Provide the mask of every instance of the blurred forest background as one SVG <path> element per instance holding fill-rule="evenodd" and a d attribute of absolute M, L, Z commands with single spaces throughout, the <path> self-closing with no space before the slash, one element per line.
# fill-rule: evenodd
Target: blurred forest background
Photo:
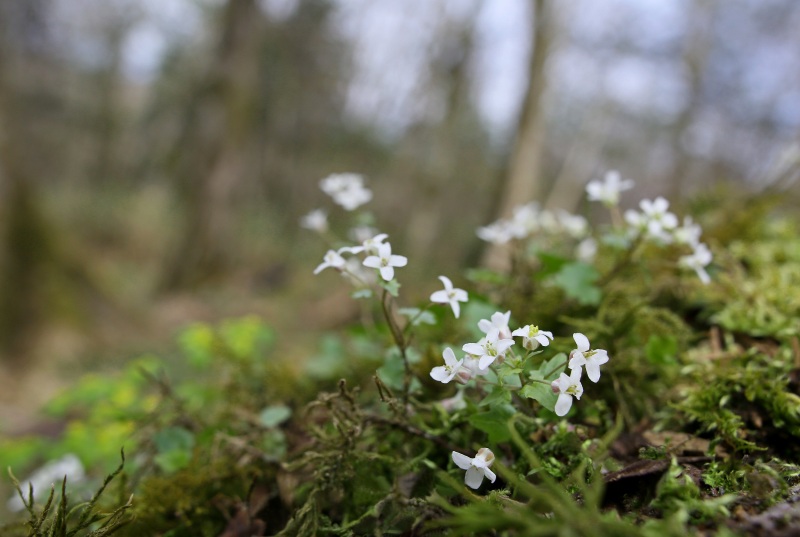
<path fill-rule="evenodd" d="M 637 198 L 664 194 L 674 202 L 720 186 L 748 192 L 796 187 L 800 106 L 800 6 L 796 0 L 405 0 L 3 0 L 0 4 L 0 406 L 0 425 L 22 426 L 22 407 L 42 400 L 86 368 L 111 368 L 133 354 L 163 348 L 184 323 L 257 313 L 275 327 L 287 354 L 314 348 L 305 331 L 332 329 L 357 314 L 344 287 L 311 275 L 326 247 L 298 224 L 300 216 L 317 207 L 330 208 L 333 223 L 343 218 L 318 189 L 318 180 L 332 172 L 363 173 L 376 196 L 370 206 L 398 252 L 411 259 L 403 277 L 422 299 L 439 285 L 434 276 L 479 263 L 482 248 L 474 229 L 508 213 L 512 206 L 532 200 L 584 214 L 583 186 L 612 167 L 637 181 Z"/>

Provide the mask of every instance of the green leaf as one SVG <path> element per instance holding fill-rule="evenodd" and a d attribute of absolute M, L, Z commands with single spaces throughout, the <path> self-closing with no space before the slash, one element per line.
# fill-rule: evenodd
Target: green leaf
<path fill-rule="evenodd" d="M 560 271 L 553 276 L 552 280 L 555 285 L 563 290 L 567 296 L 576 300 L 583 305 L 598 305 L 602 297 L 602 291 L 593 283 L 599 279 L 599 274 L 593 266 L 580 262 L 573 262 L 563 266 Z"/>
<path fill-rule="evenodd" d="M 242 360 L 252 360 L 274 342 L 274 333 L 258 316 L 249 316 L 238 319 L 231 319 L 222 323 L 219 332 L 224 344 L 235 357 Z"/>
<path fill-rule="evenodd" d="M 201 369 L 204 369 L 210 365 L 213 357 L 214 333 L 212 329 L 209 325 L 202 323 L 197 323 L 188 327 L 181 332 L 178 337 L 178 343 L 188 362 L 192 365 Z"/>
<path fill-rule="evenodd" d="M 157 454 L 153 460 L 159 467 L 163 471 L 167 473 L 172 473 L 187 467 L 191 461 L 192 455 L 191 451 L 177 450 Z"/>
<path fill-rule="evenodd" d="M 510 403 L 512 396 L 511 392 L 507 388 L 498 385 L 493 387 L 492 391 L 482 400 L 477 404 L 480 406 L 492 406 Z"/>
<path fill-rule="evenodd" d="M 381 280 L 379 281 L 379 285 L 388 292 L 391 296 L 395 297 L 399 297 L 399 290 L 400 286 L 399 282 L 395 279 L 388 282 Z"/>
<path fill-rule="evenodd" d="M 533 382 L 524 386 L 518 393 L 522 397 L 533 399 L 540 403 L 543 407 L 554 412 L 554 407 L 558 397 L 558 395 L 552 392 L 552 388 L 548 385 L 537 382 Z"/>
<path fill-rule="evenodd" d="M 194 446 L 194 437 L 193 433 L 186 429 L 181 427 L 169 427 L 155 433 L 153 440 L 159 453 L 165 453 L 170 451 L 183 450 L 191 450 Z"/>
<path fill-rule="evenodd" d="M 487 269 L 468 269 L 465 273 L 466 278 L 473 283 L 486 283 L 500 286 L 508 283 L 508 277 L 504 274 Z"/>
<path fill-rule="evenodd" d="M 287 420 L 291 416 L 292 412 L 290 408 L 285 405 L 273 405 L 262 410 L 259 416 L 261 423 L 268 428 L 272 428 L 277 426 Z"/>
<path fill-rule="evenodd" d="M 564 266 L 570 262 L 569 259 L 556 255 L 545 252 L 536 252 L 541 265 L 536 275 L 537 280 L 542 280 L 553 275 L 558 273 Z"/>
<path fill-rule="evenodd" d="M 427 324 L 432 325 L 436 324 L 436 318 L 432 312 L 420 310 L 419 308 L 401 308 L 397 310 L 399 314 L 406 316 L 412 321 L 412 325 L 415 326 L 422 324 Z"/>
<path fill-rule="evenodd" d="M 648 340 L 645 346 L 645 355 L 648 361 L 656 365 L 673 365 L 677 364 L 676 358 L 678 351 L 678 344 L 676 339 L 672 336 L 652 335 Z"/>
<path fill-rule="evenodd" d="M 507 423 L 510 417 L 516 413 L 514 407 L 509 404 L 502 404 L 496 406 L 485 412 L 474 414 L 469 418 L 470 424 L 477 429 L 487 433 L 489 442 L 494 443 L 503 442 L 510 439 L 510 433 L 508 429 Z"/>
<path fill-rule="evenodd" d="M 353 292 L 350 296 L 354 299 L 367 299 L 372 297 L 372 290 L 368 288 L 363 288 Z"/>

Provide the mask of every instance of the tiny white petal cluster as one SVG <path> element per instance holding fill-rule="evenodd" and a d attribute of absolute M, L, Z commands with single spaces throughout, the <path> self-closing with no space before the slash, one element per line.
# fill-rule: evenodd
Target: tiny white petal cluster
<path fill-rule="evenodd" d="M 555 405 L 555 413 L 559 416 L 565 416 L 571 408 L 573 398 L 580 400 L 583 393 L 583 388 L 580 382 L 581 372 L 580 368 L 572 369 L 569 376 L 562 372 L 559 378 L 553 381 L 551 385 L 554 392 L 559 394 L 558 398 Z"/>
<path fill-rule="evenodd" d="M 315 209 L 302 217 L 300 223 L 301 227 L 320 233 L 325 233 L 328 229 L 327 213 L 321 209 Z"/>
<path fill-rule="evenodd" d="M 478 237 L 487 242 L 500 245 L 507 243 L 512 240 L 522 240 L 543 232 L 552 234 L 565 233 L 577 239 L 585 237 L 588 231 L 588 222 L 582 216 L 574 215 L 561 209 L 555 213 L 545 210 L 541 210 L 537 204 L 533 202 L 515 207 L 511 219 L 502 219 L 483 227 L 478 228 L 477 233 Z"/>
<path fill-rule="evenodd" d="M 680 258 L 678 263 L 680 267 L 687 269 L 694 270 L 703 283 L 707 284 L 711 281 L 710 277 L 705 269 L 712 261 L 712 254 L 706 245 L 702 243 L 695 245 L 691 254 Z"/>
<path fill-rule="evenodd" d="M 399 255 L 392 255 L 391 246 L 389 243 L 382 243 L 377 245 L 377 250 L 376 255 L 371 255 L 365 258 L 363 263 L 366 267 L 378 269 L 382 278 L 386 281 L 391 281 L 394 277 L 394 267 L 398 268 L 406 266 L 408 261 L 407 257 Z"/>
<path fill-rule="evenodd" d="M 490 320 L 482 319 L 478 322 L 478 327 L 483 333 L 488 335 L 494 330 L 498 331 L 500 339 L 507 339 L 511 338 L 511 332 L 509 327 L 510 315 L 510 310 L 504 313 L 498 312 L 493 313 Z"/>
<path fill-rule="evenodd" d="M 349 248 L 345 248 L 338 251 L 330 250 L 324 255 L 323 262 L 317 266 L 313 273 L 318 274 L 323 270 L 330 267 L 340 270 L 345 267 L 346 261 L 342 256 L 341 253 L 349 251 Z"/>
<path fill-rule="evenodd" d="M 609 207 L 618 205 L 621 192 L 631 189 L 634 185 L 633 181 L 628 179 L 622 180 L 619 172 L 613 170 L 606 173 L 602 182 L 598 180 L 591 181 L 587 184 L 586 189 L 589 201 L 598 201 Z"/>
<path fill-rule="evenodd" d="M 495 457 L 492 451 L 488 448 L 481 448 L 473 459 L 460 453 L 453 451 L 452 458 L 455 464 L 463 470 L 466 470 L 465 479 L 465 484 L 473 489 L 478 489 L 483 481 L 484 477 L 488 478 L 490 482 L 494 483 L 496 479 L 496 475 L 488 468 L 493 464 Z"/>
<path fill-rule="evenodd" d="M 501 337 L 500 332 L 497 328 L 492 327 L 488 334 L 476 343 L 468 343 L 462 346 L 462 350 L 478 359 L 478 366 L 480 370 L 485 370 L 498 359 L 503 360 L 506 352 L 514 343 L 513 339 Z"/>
<path fill-rule="evenodd" d="M 523 347 L 532 351 L 539 347 L 539 345 L 548 346 L 553 337 L 552 332 L 540 330 L 538 326 L 534 325 L 527 325 L 513 331 L 512 336 L 523 337 Z"/>
<path fill-rule="evenodd" d="M 598 383 L 600 376 L 600 366 L 608 362 L 609 358 L 606 350 L 600 349 L 591 349 L 590 343 L 587 337 L 580 333 L 574 333 L 573 337 L 578 348 L 570 352 L 569 368 L 573 370 L 584 367 L 589 378 L 593 382 Z"/>
<path fill-rule="evenodd" d="M 468 302 L 468 297 L 467 292 L 462 289 L 454 288 L 450 279 L 443 275 L 438 277 L 442 282 L 444 286 L 443 290 L 436 291 L 430 295 L 430 302 L 445 304 L 449 304 L 454 314 L 455 318 L 459 318 L 460 314 L 460 307 L 459 302 Z"/>
<path fill-rule="evenodd" d="M 332 174 L 320 181 L 320 188 L 327 194 L 333 198 L 334 202 L 341 206 L 347 211 L 351 211 L 368 202 L 372 199 L 372 192 L 364 186 L 364 179 L 362 175 L 351 173 L 342 173 L 340 174 Z"/>
<path fill-rule="evenodd" d="M 448 347 L 443 352 L 443 357 L 445 362 L 445 366 L 439 366 L 435 367 L 431 370 L 430 375 L 433 379 L 443 383 L 448 383 L 457 377 L 458 382 L 465 384 L 471 378 L 472 374 L 468 369 L 462 367 L 465 359 L 457 360 L 452 349 Z"/>

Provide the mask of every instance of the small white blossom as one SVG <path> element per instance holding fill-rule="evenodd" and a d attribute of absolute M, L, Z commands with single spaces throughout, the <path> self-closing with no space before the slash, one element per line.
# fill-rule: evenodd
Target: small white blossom
<path fill-rule="evenodd" d="M 351 211 L 368 202 L 372 199 L 372 192 L 364 186 L 363 176 L 351 173 L 344 173 L 340 174 L 333 174 L 320 181 L 320 187 L 324 192 L 332 197 L 334 201 L 345 209 Z"/>
<path fill-rule="evenodd" d="M 310 212 L 301 218 L 300 225 L 304 228 L 321 233 L 325 233 L 328 229 L 327 213 L 321 209 L 315 209 Z"/>
<path fill-rule="evenodd" d="M 345 259 L 341 256 L 340 252 L 350 250 L 348 249 L 341 249 L 338 251 L 330 250 L 325 254 L 323 262 L 317 266 L 314 272 L 315 276 L 317 274 L 326 268 L 330 267 L 335 268 L 340 270 L 344 267 L 346 263 Z"/>
<path fill-rule="evenodd" d="M 378 234 L 378 230 L 370 226 L 366 225 L 362 225 L 353 227 L 349 230 L 348 235 L 352 240 L 358 243 L 362 243 L 368 239 L 372 238 Z"/>
<path fill-rule="evenodd" d="M 436 303 L 449 304 L 454 314 L 455 318 L 459 318 L 460 312 L 460 307 L 459 302 L 468 302 L 468 297 L 467 292 L 462 289 L 454 288 L 450 279 L 445 276 L 438 276 L 444 286 L 443 290 L 436 291 L 430 295 L 430 301 Z"/>
<path fill-rule="evenodd" d="M 576 239 L 580 239 L 586 236 L 588 229 L 588 222 L 583 216 L 575 215 L 563 210 L 559 210 L 557 213 L 557 217 L 561 226 L 567 234 Z"/>
<path fill-rule="evenodd" d="M 488 335 L 492 330 L 497 330 L 501 339 L 506 339 L 511 338 L 511 332 L 509 326 L 510 310 L 504 313 L 496 312 L 491 316 L 491 320 L 481 319 L 478 323 L 478 328 L 484 333 Z"/>
<path fill-rule="evenodd" d="M 462 366 L 465 359 L 457 360 L 452 349 L 448 347 L 443 352 L 443 357 L 445 362 L 445 366 L 439 366 L 435 367 L 431 370 L 430 375 L 433 379 L 443 383 L 448 383 L 455 378 Z"/>
<path fill-rule="evenodd" d="M 548 210 L 544 210 L 539 213 L 539 225 L 542 230 L 549 233 L 555 233 L 559 231 L 561 226 L 558 219 L 554 213 Z"/>
<path fill-rule="evenodd" d="M 702 231 L 701 227 L 697 224 L 695 224 L 690 216 L 685 216 L 683 222 L 683 226 L 676 228 L 673 232 L 673 236 L 676 243 L 688 245 L 694 248 L 699 244 Z"/>
<path fill-rule="evenodd" d="M 488 374 L 489 370 L 480 368 L 480 361 L 477 357 L 468 354 L 465 358 L 462 366 L 462 370 L 466 370 L 472 373 L 470 377 L 477 376 L 484 376 Z"/>
<path fill-rule="evenodd" d="M 541 331 L 537 325 L 527 325 L 512 331 L 512 336 L 523 337 L 523 347 L 531 351 L 536 349 L 540 344 L 543 346 L 548 346 L 550 341 L 553 339 L 552 333 L 548 331 Z"/>
<path fill-rule="evenodd" d="M 503 358 L 505 353 L 514 343 L 513 339 L 499 338 L 499 331 L 494 327 L 486 336 L 476 343 L 468 343 L 462 346 L 463 351 L 478 358 L 478 365 L 480 370 L 486 369 L 499 358 Z"/>
<path fill-rule="evenodd" d="M 474 458 L 470 458 L 460 453 L 453 451 L 452 458 L 455 464 L 463 470 L 466 470 L 465 480 L 465 484 L 473 489 L 479 489 L 484 477 L 488 478 L 493 484 L 496 479 L 496 475 L 488 468 L 493 464 L 495 457 L 492 451 L 487 448 L 481 448 Z"/>
<path fill-rule="evenodd" d="M 408 261 L 405 256 L 391 254 L 391 245 L 387 243 L 378 244 L 378 251 L 377 255 L 368 256 L 363 262 L 363 265 L 372 268 L 379 269 L 382 278 L 386 281 L 391 281 L 394 277 L 394 267 L 402 267 L 406 266 Z"/>
<path fill-rule="evenodd" d="M 580 370 L 581 367 L 585 367 L 587 375 L 592 382 L 598 382 L 600 377 L 600 366 L 608 362 L 609 358 L 606 350 L 600 349 L 590 349 L 590 343 L 587 337 L 580 333 L 574 333 L 573 337 L 578 348 L 570 352 L 569 368 L 573 370 Z"/>
<path fill-rule="evenodd" d="M 347 258 L 344 266 L 341 271 L 342 276 L 357 288 L 365 288 L 376 282 L 376 276 L 374 272 L 364 268 L 361 262 L 356 257 Z"/>
<path fill-rule="evenodd" d="M 441 400 L 439 403 L 445 411 L 450 412 L 461 410 L 467 407 L 467 404 L 464 398 L 464 389 L 459 389 L 455 396 Z"/>
<path fill-rule="evenodd" d="M 539 219 L 540 215 L 540 210 L 537 203 L 532 202 L 527 204 L 518 206 L 514 208 L 512 217 L 507 226 L 511 235 L 515 238 L 521 239 L 525 238 L 538 231 L 540 227 Z"/>
<path fill-rule="evenodd" d="M 620 192 L 631 189 L 634 185 L 634 181 L 627 179 L 622 181 L 620 175 L 617 171 L 613 170 L 606 173 L 602 182 L 598 180 L 591 181 L 587 184 L 586 189 L 589 201 L 598 201 L 609 207 L 619 204 Z"/>
<path fill-rule="evenodd" d="M 671 241 L 672 237 L 670 232 L 678 226 L 678 219 L 674 214 L 668 211 L 669 203 L 664 197 L 658 197 L 654 200 L 649 200 L 645 199 L 640 202 L 640 207 L 646 218 L 648 236 L 654 239 L 667 243 Z"/>
<path fill-rule="evenodd" d="M 694 251 L 689 255 L 681 257 L 678 263 L 683 268 L 694 270 L 703 283 L 707 284 L 711 281 L 710 277 L 705 269 L 712 261 L 712 254 L 705 243 L 699 243 L 694 247 Z"/>
<path fill-rule="evenodd" d="M 590 237 L 583 240 L 576 246 L 575 253 L 577 259 L 583 262 L 589 262 L 593 261 L 597 253 L 598 246 L 596 240 Z"/>
<path fill-rule="evenodd" d="M 352 247 L 351 250 L 353 254 L 364 252 L 368 255 L 379 255 L 378 248 L 388 236 L 386 233 L 381 233 L 374 236 L 369 237 L 363 240 L 361 246 Z"/>
<path fill-rule="evenodd" d="M 513 237 L 510 227 L 506 221 L 497 221 L 487 226 L 481 227 L 477 229 L 477 235 L 480 239 L 493 244 L 500 245 L 509 242 Z"/>
<path fill-rule="evenodd" d="M 559 379 L 554 380 L 551 384 L 553 392 L 559 394 L 555 407 L 555 411 L 558 416 L 563 416 L 567 414 L 571 407 L 573 397 L 579 400 L 583 393 L 583 388 L 580 382 L 581 372 L 580 367 L 572 370 L 569 376 L 562 372 Z"/>

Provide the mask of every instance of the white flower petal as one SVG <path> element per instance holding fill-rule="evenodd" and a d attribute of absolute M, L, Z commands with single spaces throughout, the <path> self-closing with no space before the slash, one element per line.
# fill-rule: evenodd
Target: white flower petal
<path fill-rule="evenodd" d="M 488 334 L 494 327 L 491 322 L 485 319 L 481 319 L 478 323 L 478 327 L 483 333 Z"/>
<path fill-rule="evenodd" d="M 452 379 L 452 375 L 450 374 L 445 366 L 437 366 L 432 369 L 430 373 L 431 378 L 435 380 L 443 383 L 447 383 Z"/>
<path fill-rule="evenodd" d="M 479 363 L 479 367 L 482 371 L 486 369 L 495 361 L 496 357 L 497 356 L 484 355 L 480 357 Z"/>
<path fill-rule="evenodd" d="M 386 281 L 391 281 L 394 277 L 394 269 L 391 265 L 389 266 L 381 267 L 380 270 L 381 277 Z"/>
<path fill-rule="evenodd" d="M 544 346 L 548 346 L 550 341 L 544 333 L 542 333 L 534 337 L 534 339 Z"/>
<path fill-rule="evenodd" d="M 363 260 L 362 264 L 367 267 L 372 268 L 381 268 L 381 259 L 377 256 L 368 256 Z"/>
<path fill-rule="evenodd" d="M 389 264 L 394 267 L 404 267 L 407 265 L 408 261 L 407 257 L 400 255 L 391 255 L 389 258 Z"/>
<path fill-rule="evenodd" d="M 597 383 L 600 377 L 600 369 L 599 365 L 595 362 L 591 361 L 587 361 L 584 367 L 586 371 L 587 375 L 591 381 Z"/>
<path fill-rule="evenodd" d="M 578 350 L 582 352 L 586 352 L 586 351 L 590 350 L 590 343 L 587 337 L 581 333 L 574 333 L 573 338 L 577 345 Z"/>
<path fill-rule="evenodd" d="M 482 356 L 485 351 L 481 345 L 477 343 L 470 343 L 462 345 L 462 350 L 467 353 L 476 356 Z"/>
<path fill-rule="evenodd" d="M 563 416 L 567 414 L 571 407 L 572 403 L 572 396 L 562 392 L 559 396 L 555 405 L 555 413 L 559 416 Z"/>
<path fill-rule="evenodd" d="M 460 314 L 460 306 L 458 302 L 459 301 L 454 300 L 450 302 L 450 305 L 453 311 L 455 318 L 458 319 Z"/>
<path fill-rule="evenodd" d="M 452 458 L 455 464 L 460 468 L 464 470 L 467 470 L 472 467 L 472 458 L 466 456 L 460 453 L 453 451 L 452 454 Z"/>
<path fill-rule="evenodd" d="M 450 302 L 450 298 L 446 290 L 439 290 L 432 293 L 430 297 L 430 301 L 436 303 L 446 303 Z"/>
<path fill-rule="evenodd" d="M 484 475 L 483 471 L 479 469 L 474 467 L 470 467 L 466 472 L 465 477 L 465 484 L 471 488 L 478 489 L 483 481 Z"/>
<path fill-rule="evenodd" d="M 452 349 L 448 347 L 443 351 L 443 357 L 445 362 L 447 366 L 454 366 L 458 362 Z"/>
<path fill-rule="evenodd" d="M 441 275 L 438 277 L 442 282 L 444 286 L 446 292 L 453 289 L 453 286 L 451 281 L 448 277 Z"/>
<path fill-rule="evenodd" d="M 485 476 L 489 479 L 491 483 L 494 483 L 496 479 L 496 476 L 494 472 L 493 472 L 488 468 L 483 468 L 483 472 Z"/>

